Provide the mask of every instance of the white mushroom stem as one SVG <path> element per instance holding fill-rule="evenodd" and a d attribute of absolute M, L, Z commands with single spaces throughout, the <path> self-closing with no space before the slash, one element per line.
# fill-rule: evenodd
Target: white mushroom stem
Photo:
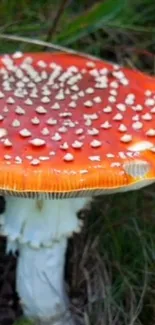
<path fill-rule="evenodd" d="M 8 235 L 8 250 L 14 250 L 16 246 L 19 252 L 19 256 L 17 270 L 17 291 L 19 295 L 24 314 L 29 318 L 42 325 L 73 325 L 74 321 L 69 310 L 69 305 L 64 282 L 64 267 L 67 243 L 67 239 L 75 232 L 79 232 L 81 228 L 81 222 L 77 217 L 76 213 L 84 206 L 87 200 L 82 198 L 52 200 L 38 199 L 33 199 L 6 197 L 6 207 L 5 216 L 2 227 L 3 234 Z"/>
<path fill-rule="evenodd" d="M 54 244 L 51 248 L 44 248 L 34 249 L 27 245 L 22 245 L 20 248 L 20 253 L 17 270 L 17 291 L 21 299 L 21 303 L 24 313 L 28 318 L 33 319 L 44 324 L 53 324 L 58 325 L 62 324 L 71 325 L 73 323 L 69 309 L 69 304 L 66 295 L 64 285 L 64 268 L 67 239 L 63 238 L 59 242 Z"/>

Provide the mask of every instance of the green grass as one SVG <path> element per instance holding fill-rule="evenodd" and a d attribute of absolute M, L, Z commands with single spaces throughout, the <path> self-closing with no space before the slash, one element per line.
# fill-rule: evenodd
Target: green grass
<path fill-rule="evenodd" d="M 15 323 L 14 321 L 14 325 L 36 325 L 34 323 L 29 320 L 28 320 L 24 318 L 20 318 L 22 319 L 18 319 Z"/>
<path fill-rule="evenodd" d="M 155 187 L 153 186 L 139 191 L 97 198 L 92 204 L 90 211 L 86 213 L 84 230 L 80 235 L 76 236 L 70 242 L 67 279 L 69 283 L 73 310 L 83 325 L 154 325 L 155 321 Z M 115 0 L 100 1 L 94 6 L 95 1 L 81 0 L 68 2 L 66 9 L 62 11 L 56 29 L 50 34 L 52 23 L 62 1 L 40 0 L 36 1 L 24 0 L 2 0 L 0 4 L 0 33 L 8 33 L 14 35 L 20 35 L 43 40 L 49 40 L 60 45 L 69 46 L 74 49 L 96 55 L 132 67 L 136 67 L 147 73 L 154 74 L 155 59 L 146 52 L 155 52 L 155 2 L 150 0 Z M 0 53 L 11 52 L 16 50 L 29 51 L 43 50 L 43 46 L 0 40 Z"/>
<path fill-rule="evenodd" d="M 82 294 L 86 288 L 87 293 L 87 297 L 83 297 L 83 307 L 86 315 L 89 320 L 88 324 L 107 325 L 112 325 L 116 324 L 123 325 L 145 325 L 153 325 L 155 320 L 155 217 L 155 202 L 154 186 L 135 192 L 99 197 L 93 202 L 90 210 L 88 213 L 84 230 L 80 237 L 75 238 L 73 242 L 73 249 L 72 253 L 73 259 L 73 278 L 71 284 L 72 290 Z"/>

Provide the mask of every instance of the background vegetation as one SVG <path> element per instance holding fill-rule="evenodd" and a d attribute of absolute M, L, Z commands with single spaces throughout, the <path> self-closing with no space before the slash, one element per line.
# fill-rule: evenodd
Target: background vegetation
<path fill-rule="evenodd" d="M 66 267 L 66 278 L 68 282 L 72 305 L 71 307 L 75 313 L 81 325 L 155 325 L 155 187 L 153 186 L 139 191 L 99 198 L 92 203 L 91 210 L 85 213 L 85 226 L 81 235 L 76 236 L 70 242 L 68 253 L 68 263 Z M 155 0 L 105 0 L 99 1 L 85 0 L 0 0 L 0 34 L 6 33 L 34 38 L 47 41 L 98 56 L 130 67 L 134 67 L 150 74 L 154 74 L 155 62 Z M 2 238 L 1 243 L 0 266 L 0 324 L 11 325 L 20 314 L 18 300 L 14 295 L 14 282 L 15 258 L 4 256 L 4 243 Z M 45 46 L 40 46 L 23 42 L 16 42 L 0 39 L 0 53 L 11 52 L 16 50 L 29 51 L 50 50 Z"/>

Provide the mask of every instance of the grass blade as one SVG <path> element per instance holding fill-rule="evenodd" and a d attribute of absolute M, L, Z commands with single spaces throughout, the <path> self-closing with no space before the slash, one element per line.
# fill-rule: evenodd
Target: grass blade
<path fill-rule="evenodd" d="M 121 11 L 125 4 L 125 1 L 119 0 L 107 0 L 94 5 L 93 7 L 83 14 L 74 19 L 73 21 L 66 25 L 63 29 L 61 33 L 57 36 L 56 41 L 62 44 L 67 44 L 71 43 L 92 32 L 93 32 L 101 26 L 113 19 L 116 18 L 117 14 Z"/>

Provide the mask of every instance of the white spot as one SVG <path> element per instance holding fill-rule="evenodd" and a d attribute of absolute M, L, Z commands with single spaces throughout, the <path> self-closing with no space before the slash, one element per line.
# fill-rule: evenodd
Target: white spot
<path fill-rule="evenodd" d="M 117 96 L 118 92 L 114 89 L 110 89 L 109 93 L 113 96 Z"/>
<path fill-rule="evenodd" d="M 89 100 L 88 100 L 84 102 L 84 106 L 88 107 L 92 107 L 93 106 L 93 102 Z"/>
<path fill-rule="evenodd" d="M 83 92 L 82 90 L 78 93 L 79 97 L 84 97 L 85 95 L 84 91 Z"/>
<path fill-rule="evenodd" d="M 125 86 L 129 85 L 129 80 L 127 78 L 124 78 L 120 79 L 121 84 L 123 84 Z"/>
<path fill-rule="evenodd" d="M 152 92 L 151 90 L 146 90 L 145 93 L 146 96 L 151 96 Z"/>
<path fill-rule="evenodd" d="M 51 134 L 50 133 L 49 129 L 45 127 L 41 130 L 41 134 L 46 136 L 47 135 Z"/>
<path fill-rule="evenodd" d="M 116 102 L 116 100 L 115 96 L 109 96 L 108 99 L 109 102 L 112 103 Z"/>
<path fill-rule="evenodd" d="M 102 101 L 101 97 L 97 96 L 93 98 L 93 101 L 96 103 L 101 103 Z"/>
<path fill-rule="evenodd" d="M 0 138 L 2 138 L 8 134 L 7 130 L 4 128 L 0 128 Z"/>
<path fill-rule="evenodd" d="M 121 159 L 126 159 L 126 156 L 124 152 L 119 152 L 118 154 Z"/>
<path fill-rule="evenodd" d="M 46 114 L 47 112 L 47 110 L 42 106 L 38 106 L 35 110 L 37 113 L 42 114 Z"/>
<path fill-rule="evenodd" d="M 117 81 L 113 81 L 110 83 L 110 87 L 118 89 L 117 88 L 119 87 L 119 83 Z"/>
<path fill-rule="evenodd" d="M 35 88 L 33 89 L 32 89 L 31 93 L 28 95 L 32 98 L 38 98 L 37 89 Z"/>
<path fill-rule="evenodd" d="M 93 120 L 97 120 L 98 119 L 98 115 L 95 113 L 93 114 L 85 114 L 83 115 L 84 119 L 88 120 L 87 119 Z"/>
<path fill-rule="evenodd" d="M 121 121 L 123 119 L 123 115 L 121 113 L 117 113 L 113 118 L 113 120 L 117 121 Z"/>
<path fill-rule="evenodd" d="M 56 96 L 54 97 L 58 100 L 64 100 L 65 98 L 65 96 L 63 90 L 60 90 Z"/>
<path fill-rule="evenodd" d="M 100 156 L 89 156 L 89 158 L 88 156 L 89 160 L 94 161 L 100 161 L 101 160 Z"/>
<path fill-rule="evenodd" d="M 25 110 L 22 108 L 23 107 L 17 106 L 15 110 L 16 113 L 20 115 L 24 115 L 25 114 Z"/>
<path fill-rule="evenodd" d="M 88 61 L 87 63 L 86 61 L 86 66 L 89 68 L 95 68 L 96 64 L 92 61 Z"/>
<path fill-rule="evenodd" d="M 127 143 L 131 141 L 132 141 L 132 135 L 128 134 L 124 134 L 126 135 L 123 135 L 120 139 L 122 142 Z"/>
<path fill-rule="evenodd" d="M 52 136 L 52 140 L 56 141 L 60 141 L 62 139 L 61 135 L 57 132 Z"/>
<path fill-rule="evenodd" d="M 80 174 L 84 174 L 88 173 L 88 170 L 84 169 L 79 171 Z"/>
<path fill-rule="evenodd" d="M 76 101 L 77 99 L 78 101 L 78 94 L 75 94 L 71 96 L 71 99 Z"/>
<path fill-rule="evenodd" d="M 109 153 L 105 155 L 108 157 L 106 158 L 114 158 L 115 157 L 114 154 Z"/>
<path fill-rule="evenodd" d="M 46 161 L 50 159 L 48 156 L 39 156 L 39 160 Z"/>
<path fill-rule="evenodd" d="M 50 151 L 49 154 L 51 156 L 55 156 L 56 153 L 54 151 Z"/>
<path fill-rule="evenodd" d="M 76 140 L 72 143 L 72 147 L 76 149 L 78 149 L 82 147 L 83 145 L 83 143 L 77 140 Z"/>
<path fill-rule="evenodd" d="M 108 86 L 106 82 L 99 82 L 95 84 L 95 88 L 98 89 L 106 89 Z"/>
<path fill-rule="evenodd" d="M 34 88 L 35 87 L 35 83 L 33 82 L 29 82 L 28 84 L 27 82 L 27 87 L 30 88 Z"/>
<path fill-rule="evenodd" d="M 76 135 L 80 135 L 83 134 L 84 130 L 81 128 L 80 128 L 76 130 L 75 133 Z"/>
<path fill-rule="evenodd" d="M 15 161 L 17 164 L 21 164 L 22 162 L 22 161 L 21 157 L 17 156 L 15 157 Z"/>
<path fill-rule="evenodd" d="M 139 112 L 137 111 L 141 112 L 143 110 L 143 106 L 139 104 L 138 104 L 134 106 L 132 106 L 132 108 L 133 110 Z"/>
<path fill-rule="evenodd" d="M 5 139 L 3 143 L 4 143 L 4 146 L 9 147 L 13 146 L 12 145 L 12 143 L 9 139 Z"/>
<path fill-rule="evenodd" d="M 12 56 L 14 59 L 18 59 L 22 57 L 23 55 L 23 53 L 19 51 L 16 51 L 16 52 L 12 54 Z"/>
<path fill-rule="evenodd" d="M 4 94 L 0 91 L 0 99 L 4 98 Z"/>
<path fill-rule="evenodd" d="M 38 159 L 34 159 L 30 162 L 32 163 L 30 164 L 35 166 L 40 164 L 40 160 Z"/>
<path fill-rule="evenodd" d="M 19 134 L 24 137 L 28 137 L 31 136 L 31 132 L 27 129 L 26 128 L 21 130 L 20 129 Z"/>
<path fill-rule="evenodd" d="M 47 124 L 52 126 L 57 124 L 57 120 L 52 118 L 49 118 L 46 122 Z"/>
<path fill-rule="evenodd" d="M 67 131 L 67 127 L 63 126 L 61 127 L 57 130 L 61 133 L 66 133 Z"/>
<path fill-rule="evenodd" d="M 91 147 L 96 148 L 101 146 L 102 144 L 102 142 L 98 140 L 94 139 L 94 140 L 90 142 Z"/>
<path fill-rule="evenodd" d="M 154 138 L 155 134 L 155 129 L 149 129 L 146 133 L 147 136 L 153 136 Z"/>
<path fill-rule="evenodd" d="M 15 127 L 19 127 L 20 125 L 20 121 L 16 119 L 14 119 L 12 123 L 12 126 Z"/>
<path fill-rule="evenodd" d="M 70 95 L 70 93 L 71 93 L 69 88 L 68 88 L 64 90 L 64 92 L 66 95 Z"/>
<path fill-rule="evenodd" d="M 117 109 L 123 112 L 127 111 L 126 110 L 126 105 L 122 103 L 120 103 L 116 105 Z"/>
<path fill-rule="evenodd" d="M 37 147 L 42 146 L 46 144 L 45 140 L 38 138 L 34 138 L 36 139 L 33 139 L 29 141 L 32 145 L 37 146 Z"/>
<path fill-rule="evenodd" d="M 135 100 L 135 95 L 133 94 L 128 94 L 125 100 L 125 104 L 129 105 L 133 105 Z"/>
<path fill-rule="evenodd" d="M 39 121 L 38 117 L 35 117 L 31 119 L 32 124 L 37 125 L 40 123 L 40 119 Z"/>
<path fill-rule="evenodd" d="M 112 111 L 112 107 L 110 106 L 106 106 L 108 107 L 103 108 L 103 112 L 106 113 L 111 113 Z"/>
<path fill-rule="evenodd" d="M 67 142 L 64 142 L 64 143 L 60 145 L 60 149 L 66 150 L 70 147 L 69 146 Z"/>
<path fill-rule="evenodd" d="M 42 60 L 39 60 L 37 63 L 38 66 L 42 68 L 46 68 L 47 64 Z"/>
<path fill-rule="evenodd" d="M 15 102 L 15 100 L 11 97 L 7 97 L 9 98 L 5 101 L 9 104 L 14 104 Z"/>
<path fill-rule="evenodd" d="M 44 96 L 41 98 L 41 102 L 44 103 L 49 103 L 50 102 L 50 98 L 48 96 Z"/>
<path fill-rule="evenodd" d="M 152 143 L 148 141 L 141 141 L 137 143 L 136 143 L 129 147 L 128 148 L 129 151 L 137 152 L 135 151 L 139 152 L 151 149 L 153 147 L 153 143 Z"/>
<path fill-rule="evenodd" d="M 99 134 L 99 130 L 95 128 L 91 128 L 93 129 L 88 129 L 88 131 L 87 131 L 89 135 L 98 135 Z"/>
<path fill-rule="evenodd" d="M 75 127 L 76 124 L 70 120 L 67 120 L 63 122 L 64 126 L 69 126 L 71 128 Z"/>
<path fill-rule="evenodd" d="M 47 96 L 49 96 L 51 93 L 52 92 L 48 89 L 44 89 L 42 92 L 42 95 Z"/>
<path fill-rule="evenodd" d="M 69 107 L 74 108 L 75 108 L 77 104 L 76 103 L 75 101 L 71 101 L 69 104 Z"/>
<path fill-rule="evenodd" d="M 155 100 L 152 98 L 147 98 L 145 101 L 145 105 L 148 106 L 154 106 L 155 104 Z"/>
<path fill-rule="evenodd" d="M 27 155 L 26 157 L 29 161 L 30 160 L 33 158 L 31 155 Z"/>
<path fill-rule="evenodd" d="M 150 113 L 145 113 L 147 114 L 142 115 L 142 119 L 148 121 L 152 120 L 152 117 Z"/>
<path fill-rule="evenodd" d="M 100 74 L 103 75 L 107 75 L 109 71 L 107 68 L 103 68 L 101 69 L 100 70 Z"/>
<path fill-rule="evenodd" d="M 72 115 L 72 113 L 70 112 L 61 112 L 63 113 L 59 113 L 60 118 L 61 117 L 65 117 L 63 118 L 67 117 L 71 117 Z"/>
<path fill-rule="evenodd" d="M 4 106 L 3 111 L 4 113 L 8 113 L 9 111 L 8 107 L 6 106 Z"/>
<path fill-rule="evenodd" d="M 71 90 L 75 91 L 79 91 L 79 88 L 76 84 L 72 86 L 71 89 Z"/>
<path fill-rule="evenodd" d="M 93 94 L 95 90 L 92 88 L 90 87 L 85 90 L 86 94 Z"/>
<path fill-rule="evenodd" d="M 68 161 L 73 161 L 74 160 L 74 156 L 70 153 L 67 153 L 63 158 L 64 160 L 70 162 Z"/>
<path fill-rule="evenodd" d="M 123 124 L 120 124 L 119 128 L 117 129 L 121 132 L 126 132 L 127 131 L 127 127 Z"/>
<path fill-rule="evenodd" d="M 155 107 L 153 107 L 150 112 L 154 114 L 155 112 Z"/>
<path fill-rule="evenodd" d="M 134 130 L 138 130 L 142 128 L 143 127 L 143 123 L 139 121 L 137 121 L 133 123 L 132 126 Z"/>
<path fill-rule="evenodd" d="M 12 158 L 10 155 L 4 155 L 4 159 L 9 160 Z"/>
<path fill-rule="evenodd" d="M 56 110 L 60 109 L 60 104 L 58 103 L 56 103 L 51 106 L 52 109 Z"/>
<path fill-rule="evenodd" d="M 30 105 L 30 107 L 33 103 L 31 99 L 29 98 L 28 97 L 25 101 L 26 106 L 27 105 Z"/>
<path fill-rule="evenodd" d="M 87 119 L 85 122 L 86 127 L 87 126 L 91 126 L 92 124 L 92 120 L 91 119 Z"/>
<path fill-rule="evenodd" d="M 138 114 L 136 116 L 135 114 L 132 118 L 133 121 L 138 121 L 140 117 Z"/>
<path fill-rule="evenodd" d="M 98 77 L 99 75 L 99 71 L 96 69 L 94 69 L 89 72 L 91 76 Z"/>
<path fill-rule="evenodd" d="M 101 128 L 106 129 L 108 129 L 112 127 L 112 125 L 108 122 L 110 121 L 105 121 L 102 125 L 101 123 Z"/>

